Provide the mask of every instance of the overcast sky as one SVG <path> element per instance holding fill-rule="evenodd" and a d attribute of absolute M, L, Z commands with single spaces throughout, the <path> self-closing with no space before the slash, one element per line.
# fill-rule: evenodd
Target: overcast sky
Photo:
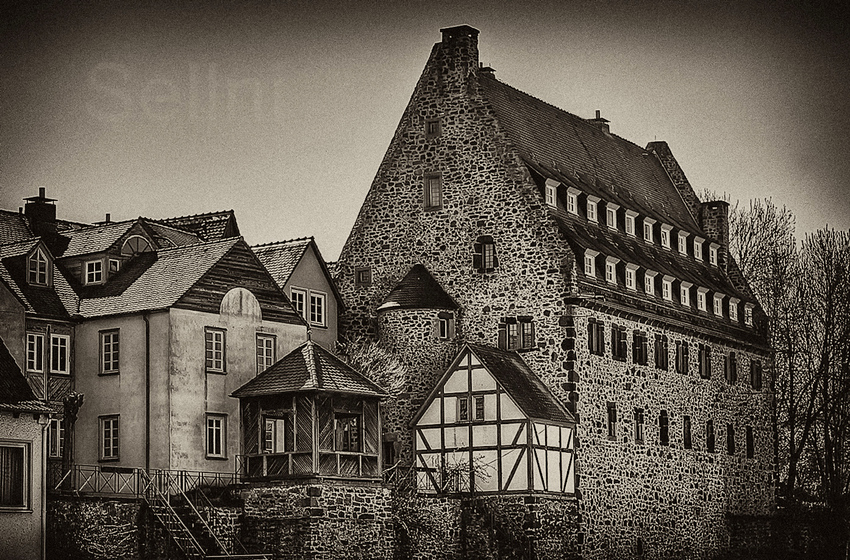
<path fill-rule="evenodd" d="M 242 233 L 250 244 L 314 235 L 327 261 L 336 259 L 441 28 L 465 23 L 480 29 L 480 58 L 502 81 L 584 118 L 601 109 L 613 132 L 640 145 L 666 139 L 695 189 L 729 193 L 734 201 L 767 196 L 796 213 L 798 234 L 825 226 L 850 229 L 850 139 L 850 34 L 840 1 L 754 2 L 598 0 L 573 2 L 365 1 L 180 0 L 109 2 L 97 0 L 5 1 L 0 9 L 0 208 L 16 209 L 42 185 L 57 202 L 60 218 L 88 222 L 144 216 L 156 218 L 234 209 Z"/>

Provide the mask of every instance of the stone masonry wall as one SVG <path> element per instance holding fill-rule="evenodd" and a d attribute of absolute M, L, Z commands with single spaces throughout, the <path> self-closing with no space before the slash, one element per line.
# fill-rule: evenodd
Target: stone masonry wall
<path fill-rule="evenodd" d="M 248 549 L 271 553 L 276 560 L 320 558 L 326 560 L 391 558 L 394 544 L 392 518 L 389 489 L 378 486 L 355 486 L 329 483 L 311 484 L 260 486 L 243 491 L 241 495 L 244 501 L 243 530 L 243 542 Z"/>
<path fill-rule="evenodd" d="M 129 560 L 139 559 L 139 532 L 140 504 L 136 501 L 124 501 L 95 498 L 52 498 L 48 500 L 47 517 L 47 552 L 49 558 L 73 560 L 111 560 L 118 558 Z"/>
<path fill-rule="evenodd" d="M 768 516 L 774 511 L 773 448 L 770 393 L 765 389 L 757 391 L 750 387 L 749 366 L 752 359 L 765 361 L 765 357 L 743 349 L 712 344 L 712 378 L 703 380 L 698 373 L 698 344 L 707 342 L 703 339 L 581 308 L 575 311 L 577 368 L 580 420 L 578 427 L 580 449 L 577 454 L 582 516 L 589 521 L 585 557 L 631 557 L 640 537 L 646 558 L 685 557 L 699 553 L 727 551 L 729 540 L 727 515 Z M 605 356 L 591 355 L 587 348 L 587 323 L 592 318 L 605 324 Z M 611 358 L 611 323 L 625 327 L 629 343 L 625 362 Z M 631 334 L 636 329 L 648 334 L 649 365 L 633 364 Z M 668 372 L 654 367 L 655 333 L 668 336 Z M 730 386 L 724 377 L 723 358 L 730 349 L 737 352 L 738 382 Z M 689 372 L 685 374 L 675 372 L 676 340 L 689 342 Z M 607 403 L 617 404 L 617 436 L 613 441 L 608 438 Z M 635 443 L 634 408 L 644 409 L 644 443 Z M 660 445 L 659 411 L 666 410 L 669 418 L 669 445 Z M 691 416 L 693 449 L 683 448 L 683 416 Z M 714 422 L 715 452 L 706 451 L 706 420 Z M 746 425 L 754 428 L 754 458 L 746 459 Z M 727 454 L 726 424 L 734 425 L 736 454 Z M 769 371 L 765 369 L 763 387 L 769 387 Z"/>
<path fill-rule="evenodd" d="M 751 349 L 738 348 L 739 383 L 734 388 L 723 385 L 721 342 L 713 341 L 714 377 L 706 382 L 696 374 L 698 333 L 681 334 L 670 331 L 670 373 L 632 364 L 630 347 L 626 363 L 610 359 L 610 316 L 565 304 L 574 284 L 575 258 L 549 214 L 540 193 L 480 93 L 475 70 L 478 63 L 475 38 L 464 37 L 435 46 L 339 259 L 337 280 L 347 310 L 340 323 L 345 337 L 378 336 L 409 364 L 423 364 L 412 373 L 410 403 L 386 411 L 386 425 L 402 428 L 433 387 L 428 381 L 443 372 L 453 357 L 449 346 L 427 345 L 422 336 L 429 316 L 377 314 L 376 307 L 413 265 L 421 262 L 461 308 L 456 340 L 497 346 L 499 321 L 504 317 L 533 316 L 536 345 L 521 356 L 559 399 L 578 412 L 577 442 L 578 514 L 554 513 L 539 535 L 539 541 L 581 543 L 585 557 L 686 557 L 702 551 L 722 551 L 729 542 L 726 514 L 768 514 L 773 507 L 772 452 L 770 420 L 771 395 L 767 391 L 751 392 L 746 386 Z M 481 235 L 493 236 L 499 261 L 493 273 L 480 273 L 472 267 L 473 244 Z M 592 314 L 606 323 L 606 357 L 590 356 L 587 351 L 587 318 Z M 423 209 L 423 177 L 431 173 L 441 173 L 443 197 L 440 209 Z M 690 339 L 691 374 L 674 374 L 675 338 Z M 618 441 L 608 441 L 604 425 L 608 401 L 617 403 L 621 424 Z M 646 439 L 644 445 L 633 444 L 631 419 L 634 407 L 644 408 Z M 662 408 L 670 414 L 670 446 L 657 446 L 657 416 Z M 637 327 L 648 334 L 650 363 L 655 332 L 664 327 L 617 319 L 630 332 Z M 694 450 L 681 447 L 681 417 L 692 415 Z M 713 418 L 717 452 L 705 453 L 704 421 Z M 745 427 L 754 426 L 756 458 L 744 459 Z M 726 422 L 735 425 L 737 454 L 726 456 Z M 355 284 L 355 270 L 370 268 L 373 282 L 366 286 Z M 425 122 L 440 118 L 441 134 L 434 138 L 425 136 Z M 764 359 L 765 387 L 770 387 L 768 361 Z M 417 327 L 404 326 L 408 318 Z"/>

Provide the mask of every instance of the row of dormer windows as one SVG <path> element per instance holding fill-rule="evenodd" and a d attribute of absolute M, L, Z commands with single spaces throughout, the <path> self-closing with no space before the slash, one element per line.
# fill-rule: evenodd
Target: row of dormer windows
<path fill-rule="evenodd" d="M 643 444 L 647 443 L 645 433 L 645 409 L 636 407 L 633 411 L 633 433 L 634 443 Z M 670 417 L 666 410 L 661 410 L 658 417 L 658 444 L 664 446 L 670 445 Z M 616 403 L 610 402 L 606 406 L 607 414 L 607 436 L 609 440 L 618 440 L 618 419 Z M 687 449 L 693 449 L 692 419 L 690 415 L 682 415 L 682 448 Z M 714 420 L 710 419 L 705 422 L 705 451 L 712 453 L 716 452 L 716 438 Z M 726 450 L 728 455 L 735 455 L 737 451 L 735 436 L 735 426 L 731 423 L 726 424 Z M 752 426 L 745 426 L 745 434 L 746 458 L 750 459 L 754 458 L 754 436 Z"/>
<path fill-rule="evenodd" d="M 670 343 L 667 334 L 655 334 L 651 354 L 648 334 L 635 329 L 631 334 L 631 362 L 638 365 L 648 365 L 652 354 L 654 368 L 666 371 L 670 370 Z M 610 332 L 611 340 L 611 358 L 624 362 L 628 361 L 629 334 L 625 326 L 615 324 L 611 324 Z M 590 318 L 588 322 L 588 350 L 591 354 L 602 356 L 606 355 L 605 332 L 605 322 Z M 686 375 L 690 373 L 690 344 L 683 340 L 675 340 L 673 356 L 675 372 Z M 699 342 L 697 363 L 699 376 L 704 379 L 711 379 L 714 368 L 712 357 L 712 347 Z M 728 384 L 733 385 L 738 384 L 738 357 L 735 351 L 730 351 L 723 354 L 723 376 Z M 762 390 L 762 365 L 760 360 L 751 358 L 749 384 L 752 389 Z"/>
<path fill-rule="evenodd" d="M 594 195 L 586 195 L 574 187 L 567 187 L 566 211 L 577 216 L 583 214 L 589 222 L 601 223 L 604 218 L 604 225 L 613 230 L 624 231 L 627 235 L 638 238 L 639 234 L 646 243 L 656 244 L 656 240 L 664 248 L 672 251 L 675 236 L 675 248 L 682 256 L 690 256 L 699 261 L 704 261 L 704 245 L 707 239 L 697 236 L 692 236 L 690 232 L 679 230 L 673 235 L 674 227 L 647 216 L 641 218 L 640 214 L 612 202 L 606 202 Z M 545 198 L 547 205 L 557 208 L 557 188 L 561 183 L 547 179 Z M 708 260 L 711 265 L 717 266 L 719 245 L 712 242 L 709 245 Z M 600 203 L 604 205 L 604 213 L 600 211 Z"/>
<path fill-rule="evenodd" d="M 659 297 L 663 300 L 677 303 L 689 308 L 696 306 L 697 310 L 708 313 L 710 311 L 718 317 L 727 317 L 733 321 L 739 321 L 739 305 L 741 300 L 721 293 L 680 280 L 668 275 L 664 275 L 644 268 L 640 279 L 639 275 L 640 266 L 632 263 L 623 263 L 617 257 L 604 256 L 604 278 L 606 282 L 616 285 L 622 284 L 629 290 L 637 292 L 642 291 L 645 295 Z M 587 277 L 598 279 L 601 253 L 592 249 L 586 249 L 584 256 L 584 272 Z M 744 302 L 744 322 L 748 327 L 753 325 L 753 304 Z"/>

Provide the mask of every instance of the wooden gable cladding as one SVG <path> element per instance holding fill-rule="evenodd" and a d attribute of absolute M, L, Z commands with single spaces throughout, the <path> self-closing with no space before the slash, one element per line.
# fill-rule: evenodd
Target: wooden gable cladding
<path fill-rule="evenodd" d="M 220 304 L 225 294 L 233 288 L 241 287 L 249 290 L 257 298 L 263 313 L 263 319 L 296 324 L 303 323 L 302 319 L 293 310 L 287 298 L 248 246 L 243 240 L 240 240 L 175 303 L 175 307 L 207 312 L 218 313 Z"/>
<path fill-rule="evenodd" d="M 243 475 L 250 479 L 323 477 L 328 478 L 380 480 L 380 417 L 377 397 L 318 392 L 296 392 L 270 396 L 240 398 L 243 422 L 244 455 L 240 462 Z"/>
<path fill-rule="evenodd" d="M 510 493 L 554 493 L 571 495 L 575 493 L 575 425 L 571 422 L 530 417 L 495 375 L 478 359 L 473 350 L 466 347 L 445 374 L 414 420 L 417 485 L 421 492 L 434 494 L 453 493 L 499 494 Z"/>

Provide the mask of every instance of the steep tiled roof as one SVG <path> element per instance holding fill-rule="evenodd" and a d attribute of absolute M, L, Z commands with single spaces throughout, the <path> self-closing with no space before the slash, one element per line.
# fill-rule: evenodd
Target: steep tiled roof
<path fill-rule="evenodd" d="M 161 223 L 187 231 L 196 234 L 202 239 L 208 241 L 217 240 L 229 237 L 235 237 L 240 235 L 233 210 L 223 211 L 170 218 L 159 220 Z"/>
<path fill-rule="evenodd" d="M 121 273 L 124 280 L 116 282 L 116 286 L 106 285 L 99 291 L 89 292 L 81 299 L 79 313 L 85 317 L 89 317 L 118 314 L 170 307 L 182 296 L 212 267 L 232 248 L 239 242 L 241 238 L 232 238 L 225 240 L 160 250 L 145 258 L 137 258 L 137 262 Z"/>
<path fill-rule="evenodd" d="M 199 243 L 202 241 L 196 234 L 181 230 L 171 226 L 162 224 L 148 219 L 144 219 L 144 223 L 153 234 L 153 236 L 160 248 L 166 248 L 176 246 L 181 246 Z"/>
<path fill-rule="evenodd" d="M 575 418 L 561 405 L 558 400 L 516 352 L 501 350 L 486 346 L 468 344 L 469 348 L 487 369 L 505 389 L 524 413 L 533 419 L 547 420 L 558 422 L 575 423 Z"/>
<path fill-rule="evenodd" d="M 261 245 L 251 246 L 254 252 L 270 273 L 280 287 L 285 286 L 313 239 L 312 237 L 308 237 Z"/>
<path fill-rule="evenodd" d="M 35 401 L 35 396 L 27 383 L 19 366 L 15 361 L 2 339 L 0 339 L 0 406 L 14 404 L 26 404 L 30 401 Z M 39 403 L 29 403 L 37 405 Z"/>
<path fill-rule="evenodd" d="M 421 264 L 415 264 L 407 274 L 384 299 L 378 310 L 397 309 L 457 309 L 458 305 L 454 301 L 443 289 L 426 268 Z"/>
<path fill-rule="evenodd" d="M 497 116 L 500 124 L 527 164 L 542 171 L 544 175 L 576 187 L 585 192 L 693 233 L 700 233 L 699 227 L 660 162 L 643 148 L 624 139 L 604 131 L 583 119 L 551 105 L 498 81 L 487 73 L 481 73 L 481 87 Z"/>
<path fill-rule="evenodd" d="M 258 376 L 235 391 L 232 396 L 240 398 L 308 391 L 322 391 L 380 397 L 386 396 L 385 391 L 316 343 L 308 340 Z"/>
<path fill-rule="evenodd" d="M 63 234 L 69 238 L 68 245 L 60 256 L 64 258 L 106 251 L 113 246 L 138 220 L 129 220 L 127 221 L 106 223 L 68 231 Z"/>
<path fill-rule="evenodd" d="M 18 212 L 13 212 L 4 210 L 0 210 L 0 241 L 10 243 L 20 241 L 34 236 L 32 231 L 31 231 L 24 215 Z"/>
<path fill-rule="evenodd" d="M 76 310 L 76 298 L 73 291 L 65 277 L 58 267 L 54 267 L 53 282 L 53 289 L 45 287 L 30 285 L 27 281 L 27 264 L 26 255 L 40 242 L 40 238 L 31 238 L 26 240 L 0 246 L 0 278 L 12 291 L 24 305 L 27 312 L 60 318 L 65 318 Z"/>

